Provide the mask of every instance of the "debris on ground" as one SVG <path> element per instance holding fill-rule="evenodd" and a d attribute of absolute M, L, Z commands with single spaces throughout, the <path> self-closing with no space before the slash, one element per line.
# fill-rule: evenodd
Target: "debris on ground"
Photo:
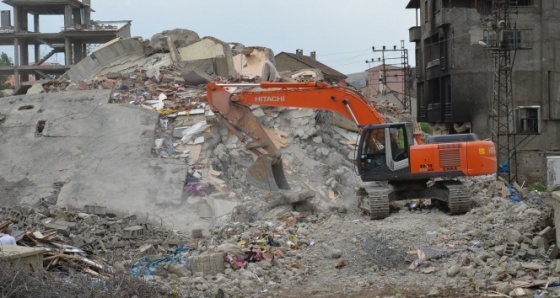
<path fill-rule="evenodd" d="M 107 73 L 77 81 L 64 78 L 40 83 L 45 93 L 101 89 L 111 90 L 108 103 L 157 111 L 158 117 L 154 140 L 150 140 L 152 158 L 182 161 L 190 167 L 185 176 L 182 197 L 170 201 L 191 204 L 201 218 L 210 222 L 208 227 L 186 231 L 164 224 L 162 219 L 111 210 L 105 206 L 87 205 L 80 209 L 56 206 L 56 198 L 38 197 L 36 205 L 4 206 L 0 209 L 0 230 L 11 224 L 18 246 L 44 248 L 43 267 L 46 273 L 62 272 L 105 282 L 121 274 L 152 284 L 161 296 L 175 296 L 182 292 L 187 297 L 253 297 L 266 296 L 299 297 L 379 296 L 434 297 L 463 295 L 497 297 L 539 297 L 560 295 L 560 262 L 549 192 L 528 191 L 524 185 L 510 184 L 493 176 L 459 179 L 469 187 L 473 208 L 468 214 L 451 216 L 427 200 L 411 200 L 393 204 L 391 217 L 375 222 L 362 215 L 358 207 L 356 192 L 358 181 L 353 164 L 357 135 L 351 127 L 333 124 L 336 120 L 331 113 L 303 109 L 252 107 L 253 113 L 262 121 L 275 145 L 282 149 L 284 168 L 296 191 L 276 193 L 256 189 L 248 183 L 244 173 L 254 158 L 245 143 L 222 126 L 207 107 L 205 83 L 192 84 L 193 71 L 184 72 L 183 64 L 170 60 L 168 65 Z M 259 76 L 223 77 L 194 71 L 198 81 L 207 78 L 220 82 L 253 83 L 261 81 Z M 396 106 L 382 101 L 377 103 L 380 111 L 395 119 L 409 119 Z M 267 50 L 262 48 L 245 48 L 247 53 Z M 291 74 L 282 73 L 281 78 L 293 78 Z"/>

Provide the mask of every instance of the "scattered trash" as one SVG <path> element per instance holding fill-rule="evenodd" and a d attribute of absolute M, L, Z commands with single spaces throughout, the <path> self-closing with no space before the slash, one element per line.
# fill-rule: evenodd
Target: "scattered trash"
<path fill-rule="evenodd" d="M 136 263 L 131 267 L 130 271 L 132 275 L 141 277 L 151 275 L 156 275 L 156 271 L 157 267 L 168 263 L 184 265 L 186 268 L 188 259 L 191 256 L 194 249 L 190 247 L 185 246 L 181 246 L 176 248 L 171 256 L 163 257 L 152 259 L 148 256 L 144 256 Z"/>

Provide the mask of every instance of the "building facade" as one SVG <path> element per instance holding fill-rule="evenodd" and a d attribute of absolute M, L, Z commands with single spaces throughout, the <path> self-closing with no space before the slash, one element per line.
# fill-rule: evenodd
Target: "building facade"
<path fill-rule="evenodd" d="M 367 86 L 363 90 L 365 97 L 371 97 L 380 94 L 385 94 L 392 92 L 405 93 L 405 89 L 406 85 L 404 80 L 405 74 L 403 68 L 391 65 L 378 65 L 367 70 L 367 80 L 366 82 Z"/>
<path fill-rule="evenodd" d="M 488 17 L 492 14 L 495 0 L 410 0 L 406 8 L 417 10 L 416 26 L 410 28 L 410 41 L 416 44 L 415 51 L 417 71 L 417 117 L 419 122 L 427 122 L 449 133 L 470 131 L 478 134 L 482 138 L 491 138 L 493 130 L 490 116 L 493 97 L 494 63 L 487 45 L 489 36 L 483 28 L 488 27 Z M 560 155 L 560 0 L 521 0 L 510 2 L 510 22 L 512 29 L 519 30 L 519 49 L 513 51 L 512 79 L 514 126 L 512 131 L 516 136 L 518 182 L 529 181 L 547 182 L 546 160 L 548 156 Z"/>

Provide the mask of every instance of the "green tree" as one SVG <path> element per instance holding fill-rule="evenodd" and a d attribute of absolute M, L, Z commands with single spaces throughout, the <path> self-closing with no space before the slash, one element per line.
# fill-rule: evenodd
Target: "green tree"
<path fill-rule="evenodd" d="M 0 67 L 5 66 L 13 66 L 11 59 L 6 53 L 2 52 L 0 55 Z M 0 90 L 9 89 L 13 88 L 12 87 L 7 81 L 10 77 L 6 75 L 0 75 Z"/>

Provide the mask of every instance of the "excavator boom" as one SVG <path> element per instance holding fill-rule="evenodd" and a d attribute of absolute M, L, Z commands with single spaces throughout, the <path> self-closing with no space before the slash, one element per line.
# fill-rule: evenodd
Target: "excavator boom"
<path fill-rule="evenodd" d="M 360 126 L 374 124 L 381 124 L 386 122 L 384 117 L 362 96 L 358 93 L 347 88 L 335 87 L 323 82 L 303 82 L 299 83 L 285 82 L 265 82 L 258 84 L 217 84 L 211 83 L 207 85 L 209 97 L 208 98 L 210 105 L 215 107 L 219 110 L 228 108 L 232 103 L 236 103 L 244 105 L 258 105 L 284 107 L 293 107 L 328 110 L 346 117 Z M 234 88 L 241 88 L 243 87 L 254 87 L 253 89 L 236 92 Z"/>

